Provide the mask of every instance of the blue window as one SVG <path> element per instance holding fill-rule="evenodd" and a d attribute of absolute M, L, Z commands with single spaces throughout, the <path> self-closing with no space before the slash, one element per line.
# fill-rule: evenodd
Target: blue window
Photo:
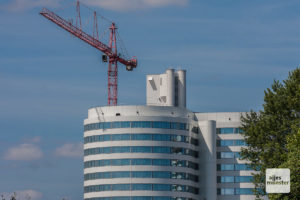
<path fill-rule="evenodd" d="M 246 146 L 246 142 L 243 140 L 235 140 L 235 145 L 238 146 Z"/>
<path fill-rule="evenodd" d="M 187 124 L 183 123 L 179 123 L 179 130 L 188 130 L 188 128 Z"/>
<path fill-rule="evenodd" d="M 131 174 L 133 178 L 152 178 L 152 172 L 150 171 L 134 171 L 136 172 L 132 172 Z"/>
<path fill-rule="evenodd" d="M 114 141 L 131 140 L 130 139 L 130 134 L 115 134 L 111 135 L 111 140 Z"/>
<path fill-rule="evenodd" d="M 235 190 L 236 195 L 252 195 L 253 193 L 253 188 L 236 188 L 236 192 Z"/>
<path fill-rule="evenodd" d="M 244 170 L 251 170 L 250 166 L 246 164 L 218 164 L 217 166 L 217 170 L 220 171 L 237 170 L 235 171 Z"/>
<path fill-rule="evenodd" d="M 218 146 L 234 146 L 234 141 L 232 140 L 218 140 L 217 143 L 218 141 Z"/>
<path fill-rule="evenodd" d="M 185 175 L 186 177 L 185 173 L 177 172 L 172 172 L 171 174 L 171 178 L 174 179 L 185 179 Z"/>
<path fill-rule="evenodd" d="M 122 124 L 121 123 L 123 122 L 112 122 L 112 128 L 122 128 Z"/>
<path fill-rule="evenodd" d="M 127 184 L 108 184 L 106 185 L 96 185 L 88 186 L 84 187 L 84 192 L 86 193 L 90 192 L 107 191 L 112 191 L 110 190 L 117 191 L 122 191 L 139 190 L 152 191 L 150 190 L 157 191 L 169 191 L 188 192 L 198 194 L 198 189 L 194 187 L 182 185 L 178 185 L 158 184 L 131 184 L 133 185 Z M 173 200 L 179 200 L 176 198 L 170 198 Z M 194 199 L 190 199 L 188 200 L 192 200 Z M 166 198 L 161 198 L 164 199 Z M 183 199 L 186 200 L 188 199 Z"/>
<path fill-rule="evenodd" d="M 171 189 L 171 185 L 165 184 L 153 184 L 153 191 L 170 191 Z"/>
<path fill-rule="evenodd" d="M 110 191 L 112 189 L 111 185 L 100 185 L 99 187 L 99 191 Z"/>
<path fill-rule="evenodd" d="M 102 122 L 98 123 L 88 124 L 84 126 L 84 131 L 94 130 L 101 129 L 121 128 L 131 128 L 129 127 L 136 128 L 157 128 L 168 129 L 189 130 L 189 127 L 191 127 L 191 131 L 195 132 L 193 133 L 198 133 L 199 130 L 198 127 L 194 127 L 191 125 L 184 123 L 173 122 L 155 121 L 154 122 L 150 121 L 117 121 L 113 122 Z"/>
<path fill-rule="evenodd" d="M 198 176 L 192 174 L 181 172 L 158 171 L 130 171 L 132 172 L 126 171 L 117 171 L 113 172 L 98 172 L 94 173 L 84 174 L 84 180 L 106 179 L 117 178 L 149 178 L 170 179 L 177 179 L 190 180 L 196 182 L 198 182 Z M 222 177 L 222 181 L 221 182 L 221 177 L 218 177 L 218 183 L 223 182 L 225 182 Z"/>
<path fill-rule="evenodd" d="M 152 197 L 132 197 L 131 200 L 152 200 Z"/>
<path fill-rule="evenodd" d="M 157 128 L 170 129 L 170 122 L 169 122 L 155 121 L 157 122 L 153 122 L 153 128 Z"/>
<path fill-rule="evenodd" d="M 240 158 L 240 156 L 239 152 L 217 152 L 217 157 L 218 159 L 231 158 Z"/>
<path fill-rule="evenodd" d="M 131 134 L 131 140 L 152 140 L 152 134 Z"/>
<path fill-rule="evenodd" d="M 112 160 L 111 161 L 111 165 L 114 166 L 119 166 L 130 165 L 130 159 L 114 159 Z"/>
<path fill-rule="evenodd" d="M 179 123 L 175 122 L 171 122 L 170 126 L 171 124 L 171 129 L 179 129 Z"/>
<path fill-rule="evenodd" d="M 119 191 L 126 191 L 130 190 L 130 184 L 112 184 L 114 185 L 110 185 L 112 186 L 112 190 Z"/>
<path fill-rule="evenodd" d="M 122 172 L 112 172 L 112 178 L 129 178 L 130 176 L 130 172 L 126 171 Z"/>
<path fill-rule="evenodd" d="M 235 158 L 234 152 L 218 152 L 217 154 L 217 158 L 222 158 L 220 159 L 225 158 Z"/>
<path fill-rule="evenodd" d="M 179 185 L 172 185 L 171 188 L 172 191 L 181 191 L 179 192 L 183 191 L 187 191 L 186 190 L 185 186 Z"/>
<path fill-rule="evenodd" d="M 235 133 L 234 128 L 218 128 L 217 131 L 218 134 L 231 134 Z"/>
<path fill-rule="evenodd" d="M 170 160 L 166 159 L 153 159 L 153 165 L 156 166 L 170 166 Z"/>
<path fill-rule="evenodd" d="M 220 176 L 222 177 L 218 176 L 218 182 L 221 183 L 234 183 L 234 176 Z"/>
<path fill-rule="evenodd" d="M 179 148 L 173 147 L 171 150 L 172 154 L 177 154 L 184 155 L 185 153 L 185 149 L 183 148 Z"/>
<path fill-rule="evenodd" d="M 132 122 L 131 123 L 131 127 L 134 128 L 152 128 L 152 122 L 148 121 L 134 121 Z"/>
<path fill-rule="evenodd" d="M 153 134 L 153 140 L 156 141 L 171 141 L 171 136 L 168 134 Z"/>
<path fill-rule="evenodd" d="M 111 135 L 100 135 L 99 137 L 99 141 L 110 141 L 111 139 Z"/>
<path fill-rule="evenodd" d="M 135 165 L 144 165 L 163 166 L 171 166 L 182 167 L 186 167 L 194 169 L 199 169 L 198 164 L 188 161 L 183 160 L 179 160 L 159 159 L 116 159 L 108 160 L 110 159 L 107 159 L 103 160 L 98 160 L 86 161 L 84 164 L 84 168 L 88 168 L 102 166 L 116 166 Z"/>
<path fill-rule="evenodd" d="M 111 127 L 111 122 L 104 122 L 103 125 L 103 129 L 110 129 Z"/>
<path fill-rule="evenodd" d="M 112 141 L 141 140 L 147 140 L 152 141 L 150 140 L 157 141 L 166 141 L 183 142 L 192 144 L 198 146 L 198 140 L 194 138 L 181 135 L 160 134 L 115 134 L 109 135 L 105 134 L 107 135 L 103 135 L 89 136 L 84 138 L 84 143 L 90 143 L 97 142 L 102 141 L 100 142 L 107 141 Z"/>
<path fill-rule="evenodd" d="M 164 197 L 153 197 L 153 200 L 180 200 L 178 198 Z M 186 199 L 181 199 L 184 200 Z"/>
<path fill-rule="evenodd" d="M 153 153 L 165 153 L 169 154 L 171 150 L 171 148 L 169 147 L 161 147 L 157 146 L 159 147 L 153 147 Z"/>
<path fill-rule="evenodd" d="M 157 171 L 153 172 L 153 178 L 170 178 L 171 177 L 171 173 L 169 172 L 160 171 Z"/>
<path fill-rule="evenodd" d="M 246 146 L 246 144 L 244 140 L 218 140 L 217 142 L 217 146 Z"/>
<path fill-rule="evenodd" d="M 191 198 L 177 197 L 161 196 L 154 196 L 156 197 L 148 196 L 134 196 L 132 197 L 102 197 L 88 198 L 84 199 L 87 200 L 196 200 Z"/>
<path fill-rule="evenodd" d="M 251 170 L 250 166 L 246 164 L 235 164 L 235 170 Z"/>
<path fill-rule="evenodd" d="M 151 159 L 132 159 L 131 162 L 132 165 L 151 165 Z"/>
<path fill-rule="evenodd" d="M 126 121 L 125 122 L 121 122 L 121 128 L 130 128 L 130 122 Z"/>
<path fill-rule="evenodd" d="M 181 167 L 185 166 L 186 162 L 185 161 L 177 160 L 172 160 L 171 162 L 171 166 L 177 166 Z"/>
<path fill-rule="evenodd" d="M 107 166 L 111 165 L 111 164 L 110 160 L 100 160 L 99 163 L 100 166 Z"/>
<path fill-rule="evenodd" d="M 234 152 L 235 156 L 235 158 L 240 158 L 241 156 L 239 152 Z"/>
<path fill-rule="evenodd" d="M 226 171 L 235 170 L 234 165 L 235 164 L 218 164 L 217 166 L 217 170 L 220 171 Z"/>
<path fill-rule="evenodd" d="M 132 190 L 152 190 L 152 184 L 132 184 L 131 189 Z"/>
<path fill-rule="evenodd" d="M 130 197 L 110 197 L 112 198 L 108 197 L 104 197 L 104 199 L 98 199 L 101 200 L 130 200 Z"/>
<path fill-rule="evenodd" d="M 102 172 L 104 173 L 99 173 L 100 178 L 106 179 L 111 178 L 111 173 L 109 172 Z"/>
<path fill-rule="evenodd" d="M 242 129 L 240 128 L 218 128 L 217 130 L 217 134 L 238 134 L 243 133 Z"/>
<path fill-rule="evenodd" d="M 221 195 L 234 195 L 235 193 L 235 192 L 234 188 L 220 188 L 222 189 L 218 189 L 218 194 Z"/>
<path fill-rule="evenodd" d="M 162 124 L 162 128 L 166 129 L 170 129 L 171 125 L 171 123 L 169 122 L 163 122 Z"/>
<path fill-rule="evenodd" d="M 103 123 L 98 123 L 98 127 L 99 129 L 103 129 L 104 126 Z"/>
<path fill-rule="evenodd" d="M 96 148 L 101 151 L 98 152 L 101 153 L 107 154 L 111 153 L 111 147 L 104 147 L 102 148 Z M 95 154 L 95 153 L 94 152 L 94 154 Z M 96 154 L 97 154 L 97 153 L 96 152 Z"/>
<path fill-rule="evenodd" d="M 148 146 L 132 146 L 131 148 L 131 152 L 138 153 L 151 153 L 152 151 L 152 147 Z"/>
<path fill-rule="evenodd" d="M 235 178 L 235 182 L 240 183 L 245 183 L 252 182 L 253 178 L 252 176 L 236 176 Z"/>
<path fill-rule="evenodd" d="M 126 153 L 130 152 L 130 147 L 126 146 L 121 146 L 123 147 L 111 147 L 111 152 L 114 153 Z"/>
<path fill-rule="evenodd" d="M 235 133 L 243 133 L 243 130 L 240 128 L 236 128 L 235 131 Z"/>

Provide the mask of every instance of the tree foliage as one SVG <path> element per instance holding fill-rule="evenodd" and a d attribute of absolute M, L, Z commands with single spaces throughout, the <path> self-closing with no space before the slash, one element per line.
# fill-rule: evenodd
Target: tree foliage
<path fill-rule="evenodd" d="M 266 90 L 264 99 L 263 110 L 256 112 L 252 111 L 242 118 L 242 128 L 244 132 L 245 140 L 249 147 L 242 149 L 241 153 L 242 159 L 250 161 L 250 165 L 256 171 L 253 181 L 256 187 L 255 192 L 258 197 L 265 194 L 265 170 L 268 168 L 290 168 L 292 177 L 294 176 L 298 176 L 298 178 L 292 178 L 291 183 L 292 190 L 290 194 L 273 195 L 269 195 L 269 199 L 298 199 L 300 195 L 299 183 L 299 154 L 300 140 L 297 135 L 299 130 L 300 122 L 300 68 L 298 68 L 291 72 L 290 71 L 288 78 L 282 82 L 274 81 L 271 87 Z"/>

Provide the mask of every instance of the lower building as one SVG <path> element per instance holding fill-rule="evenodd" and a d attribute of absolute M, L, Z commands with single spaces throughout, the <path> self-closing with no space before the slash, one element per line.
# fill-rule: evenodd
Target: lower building
<path fill-rule="evenodd" d="M 253 190 L 254 186 L 252 183 L 252 175 L 256 171 L 251 170 L 247 164 L 247 162 L 239 159 L 240 155 L 239 153 L 242 147 L 246 148 L 246 144 L 242 135 L 241 134 L 242 130 L 240 129 L 241 123 L 239 118 L 246 113 L 232 112 L 227 113 L 195 113 L 199 121 L 210 120 L 214 121 L 216 124 L 214 128 L 216 133 L 215 136 L 216 136 L 214 144 L 216 145 L 216 150 L 214 153 L 216 156 L 216 176 L 217 183 L 213 186 L 216 188 L 217 198 L 219 200 L 254 200 Z"/>
<path fill-rule="evenodd" d="M 84 122 L 84 200 L 217 200 L 254 199 L 252 193 L 251 172 L 245 162 L 238 159 L 241 147 L 246 145 L 240 133 L 240 118 L 243 113 L 199 113 L 190 111 L 185 108 L 185 71 L 174 72 L 174 70 L 168 70 L 166 74 L 147 76 L 147 106 L 115 106 L 97 107 L 89 109 L 87 118 Z"/>

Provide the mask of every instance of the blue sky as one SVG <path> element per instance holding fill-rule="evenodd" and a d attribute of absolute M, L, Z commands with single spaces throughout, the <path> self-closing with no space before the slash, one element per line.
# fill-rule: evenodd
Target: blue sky
<path fill-rule="evenodd" d="M 132 72 L 127 72 L 123 66 L 119 65 L 119 104 L 145 104 L 145 75 L 152 73 L 161 73 L 170 67 L 187 69 L 187 105 L 190 110 L 202 112 L 260 110 L 263 102 L 264 90 L 271 85 L 274 79 L 281 80 L 285 79 L 290 71 L 299 66 L 300 34 L 300 2 L 295 0 L 285 1 L 266 1 L 256 0 L 248 1 L 156 0 L 82 0 L 87 4 L 118 24 L 120 34 L 130 55 L 138 57 L 139 67 Z M 82 153 L 83 119 L 87 117 L 87 108 L 99 105 L 107 105 L 107 66 L 101 62 L 101 53 L 57 27 L 38 14 L 43 5 L 66 16 L 71 12 L 63 7 L 73 1 L 51 0 L 0 0 L 0 113 L 0 192 L 6 195 L 14 191 L 18 191 L 19 197 L 30 194 L 33 200 L 41 199 L 45 200 L 60 199 L 64 197 L 73 200 L 82 199 L 83 171 Z"/>

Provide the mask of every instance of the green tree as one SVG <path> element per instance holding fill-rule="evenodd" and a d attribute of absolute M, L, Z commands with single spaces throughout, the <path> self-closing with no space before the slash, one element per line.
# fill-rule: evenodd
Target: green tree
<path fill-rule="evenodd" d="M 279 166 L 281 168 L 289 168 L 291 172 L 291 184 L 292 182 L 291 189 L 291 195 L 275 194 L 271 194 L 269 195 L 270 199 L 292 200 L 296 200 L 299 199 L 300 195 L 300 144 L 300 130 L 298 127 L 298 131 L 294 134 L 288 136 L 287 141 L 287 151 L 288 149 L 287 159 L 284 163 Z"/>
<path fill-rule="evenodd" d="M 292 163 L 294 159 L 299 158 L 299 152 L 293 145 L 300 146 L 299 140 L 293 138 L 297 135 L 300 123 L 300 68 L 298 68 L 291 72 L 290 71 L 288 78 L 282 82 L 274 81 L 273 85 L 265 91 L 263 110 L 256 112 L 252 111 L 242 118 L 242 128 L 248 147 L 242 149 L 241 153 L 242 159 L 250 161 L 250 165 L 256 172 L 254 176 L 255 192 L 258 198 L 265 194 L 265 170 L 268 168 L 290 168 L 291 170 L 292 176 L 296 176 L 297 170 L 292 170 L 298 163 Z M 291 200 L 295 199 L 299 199 L 300 195 L 299 185 L 300 179 L 291 179 L 291 193 L 278 195 L 269 195 L 269 199 L 287 199 Z M 298 187 L 298 191 L 294 189 Z"/>

